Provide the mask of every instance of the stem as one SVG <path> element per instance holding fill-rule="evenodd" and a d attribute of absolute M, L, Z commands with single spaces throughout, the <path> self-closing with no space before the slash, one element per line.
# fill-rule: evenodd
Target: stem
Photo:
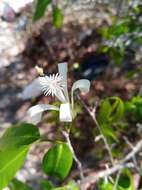
<path fill-rule="evenodd" d="M 102 134 L 99 123 L 97 122 L 95 114 L 94 113 L 94 117 L 93 115 L 92 118 L 94 121 L 94 122 L 96 125 L 99 131 L 102 136 L 102 140 L 103 140 L 106 148 L 108 152 L 110 159 L 112 165 L 114 165 L 114 161 L 111 151 L 111 149 L 107 141 L 107 140 L 103 134 Z"/>
<path fill-rule="evenodd" d="M 139 153 L 142 148 L 142 140 L 140 140 L 134 147 L 131 152 L 130 152 L 121 160 L 119 160 L 117 164 L 107 170 L 106 169 L 102 171 L 96 172 L 94 173 L 96 174 L 91 174 L 91 175 L 84 178 L 85 179 L 81 181 L 81 186 L 83 186 L 84 188 L 85 184 L 87 184 L 94 183 L 100 179 L 113 174 L 116 172 L 121 170 L 125 168 L 135 168 L 135 164 L 132 162 L 127 162 L 132 159 L 133 159 L 134 156 Z"/>
<path fill-rule="evenodd" d="M 111 148 L 110 148 L 106 138 L 105 137 L 102 133 L 101 130 L 101 128 L 96 118 L 96 105 L 93 110 L 90 110 L 83 100 L 81 98 L 78 94 L 77 97 L 81 102 L 83 106 L 87 111 L 91 117 L 94 123 L 97 127 L 99 131 L 102 136 L 102 141 L 103 139 L 106 148 L 108 152 L 110 159 L 112 165 L 114 165 L 114 160 L 111 152 Z"/>
<path fill-rule="evenodd" d="M 62 131 L 63 136 L 64 136 L 69 147 L 73 155 L 73 157 L 76 163 L 79 170 L 81 180 L 85 179 L 84 178 L 83 170 L 82 165 L 82 164 L 77 157 L 74 150 L 72 145 L 71 142 L 69 135 L 70 134 L 65 131 Z"/>
<path fill-rule="evenodd" d="M 88 176 L 84 178 L 85 179 L 81 181 L 81 186 L 84 187 L 86 183 L 87 184 L 95 183 L 100 179 L 105 177 L 109 177 L 108 176 L 113 174 L 116 173 L 116 172 L 121 170 L 125 168 L 135 168 L 134 164 L 132 162 L 128 162 L 128 163 L 117 164 L 111 168 L 108 169 L 110 170 L 106 170 L 106 169 L 102 171 L 96 172 L 95 172 L 94 176 L 93 174 Z"/>
<path fill-rule="evenodd" d="M 117 174 L 115 182 L 113 189 L 113 190 L 117 190 L 117 187 L 119 180 L 122 170 L 123 169 L 120 169 Z"/>
<path fill-rule="evenodd" d="M 43 136 L 40 138 L 40 142 L 45 142 L 56 143 L 60 143 L 62 141 L 50 139 L 45 136 Z"/>

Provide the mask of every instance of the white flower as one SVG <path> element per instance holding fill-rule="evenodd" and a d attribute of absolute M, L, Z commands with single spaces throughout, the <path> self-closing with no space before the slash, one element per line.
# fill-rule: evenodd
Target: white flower
<path fill-rule="evenodd" d="M 57 107 L 52 105 L 44 104 L 39 104 L 32 107 L 28 110 L 29 122 L 36 124 L 41 121 L 42 113 L 47 110 L 54 110 L 59 111 L 59 115 L 60 121 L 67 122 L 71 122 L 73 118 L 72 115 L 73 110 L 74 106 L 74 100 L 73 95 L 75 90 L 80 88 L 81 92 L 83 92 L 87 93 L 89 91 L 90 87 L 90 81 L 86 79 L 82 79 L 75 82 L 72 87 L 71 92 L 71 100 L 70 102 L 67 86 L 67 63 L 62 63 L 58 64 L 58 72 L 55 76 L 55 74 L 49 76 L 45 76 L 39 77 L 33 81 L 30 85 L 33 89 L 34 93 L 32 92 L 32 88 L 27 87 L 28 90 L 22 94 L 26 96 L 29 98 L 31 93 L 32 98 L 35 92 L 36 95 L 41 93 L 42 92 L 43 92 L 45 96 L 50 96 L 48 95 L 56 96 L 61 102 L 60 108 Z M 36 87 L 38 92 L 38 93 L 36 91 Z M 39 88 L 41 92 L 39 93 L 39 92 Z M 26 99 L 25 97 L 22 98 Z"/>

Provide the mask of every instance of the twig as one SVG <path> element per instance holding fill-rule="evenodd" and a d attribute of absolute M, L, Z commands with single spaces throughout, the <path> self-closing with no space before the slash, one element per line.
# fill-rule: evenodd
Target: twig
<path fill-rule="evenodd" d="M 97 182 L 100 178 L 103 178 L 113 174 L 118 171 L 124 168 L 133 168 L 135 167 L 133 163 L 131 162 L 127 162 L 129 163 L 116 164 L 116 165 L 112 167 L 107 170 L 104 170 L 99 172 L 95 175 L 91 175 L 84 178 L 85 179 L 81 181 L 81 187 L 84 187 L 85 185 L 85 184 L 89 183 L 89 186 L 92 182 L 93 183 Z M 87 187 L 86 188 L 87 190 Z"/>
<path fill-rule="evenodd" d="M 115 182 L 113 189 L 113 190 L 117 190 L 117 187 L 119 180 L 122 170 L 122 169 L 118 171 Z"/>
<path fill-rule="evenodd" d="M 97 173 L 95 176 L 91 175 L 84 178 L 85 179 L 81 181 L 81 185 L 83 186 L 88 183 L 94 183 L 100 179 L 113 174 L 118 171 L 126 167 L 129 168 L 135 168 L 135 164 L 132 162 L 127 162 L 132 159 L 133 159 L 133 158 L 142 148 L 142 140 L 141 140 L 134 146 L 132 147 L 134 147 L 131 152 L 128 153 L 124 158 L 125 159 L 120 160 L 119 163 L 112 167 L 108 169 Z"/>
<path fill-rule="evenodd" d="M 91 117 L 93 121 L 97 127 L 99 131 L 102 136 L 102 138 L 104 142 L 106 148 L 108 152 L 110 159 L 112 165 L 114 165 L 114 160 L 111 152 L 111 148 L 110 148 L 106 138 L 105 137 L 102 133 L 101 130 L 100 126 L 96 118 L 96 114 L 97 102 L 96 104 L 93 109 L 94 110 L 90 110 L 90 109 L 81 98 L 78 94 L 77 97 L 81 102 L 83 106 L 87 111 Z"/>
<path fill-rule="evenodd" d="M 64 136 L 71 151 L 73 155 L 73 157 L 76 163 L 79 170 L 81 180 L 84 180 L 84 176 L 82 166 L 82 164 L 77 157 L 72 146 L 71 141 L 69 135 L 66 131 L 62 131 L 62 133 Z"/>
<path fill-rule="evenodd" d="M 140 150 L 141 148 L 142 150 L 142 140 L 141 140 L 133 147 L 132 151 L 125 156 L 124 159 L 121 160 L 121 164 L 122 163 L 126 162 L 133 158 L 133 156 L 137 154 Z"/>
<path fill-rule="evenodd" d="M 132 158 L 134 164 L 136 169 L 137 169 L 138 172 L 140 172 L 140 170 L 137 162 L 136 155 L 135 153 Z M 128 138 L 124 136 L 124 139 L 125 141 L 133 151 L 134 147 L 135 148 L 132 143 L 128 140 Z"/>

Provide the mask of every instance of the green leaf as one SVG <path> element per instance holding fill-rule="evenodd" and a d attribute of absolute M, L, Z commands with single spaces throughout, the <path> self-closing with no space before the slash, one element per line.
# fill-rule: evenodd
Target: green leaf
<path fill-rule="evenodd" d="M 109 101 L 109 100 L 106 99 L 106 100 L 101 101 L 100 109 L 98 114 L 97 119 L 100 125 L 104 123 L 107 123 L 108 122 L 111 111 L 111 105 Z"/>
<path fill-rule="evenodd" d="M 66 186 L 54 188 L 50 190 L 79 190 L 79 188 L 77 184 L 73 181 L 70 181 Z"/>
<path fill-rule="evenodd" d="M 102 101 L 101 100 L 100 108 L 97 116 L 97 120 L 100 126 L 101 131 L 103 135 L 107 138 L 112 141 L 113 140 L 118 141 L 116 133 L 112 127 L 112 126 L 114 123 L 118 123 L 122 117 L 124 113 L 124 104 L 122 100 L 118 97 L 111 97 L 106 99 Z"/>
<path fill-rule="evenodd" d="M 15 175 L 18 170 L 20 169 L 23 164 L 23 163 L 25 160 L 26 155 L 28 151 L 28 147 L 27 146 L 25 147 L 13 149 L 10 149 L 10 146 L 7 150 L 3 151 L 0 151 L 0 190 L 1 190 L 8 185 L 8 184 Z"/>
<path fill-rule="evenodd" d="M 73 160 L 73 157 L 71 152 L 70 149 L 67 144 L 63 143 L 59 143 L 55 145 L 55 146 L 48 150 L 48 151 L 45 155 L 43 159 L 42 166 L 44 172 L 48 175 L 55 176 L 61 179 L 62 180 L 67 176 L 71 168 Z"/>
<path fill-rule="evenodd" d="M 113 140 L 114 141 L 118 141 L 118 139 L 113 128 L 109 125 L 104 123 L 105 124 L 100 125 L 101 131 L 104 136 L 109 140 L 112 141 Z"/>
<path fill-rule="evenodd" d="M 51 0 L 38 0 L 36 6 L 36 8 L 35 13 L 33 17 L 33 21 L 37 21 L 38 20 L 43 16 L 44 16 L 45 10 L 46 12 L 47 6 L 53 1 Z"/>
<path fill-rule="evenodd" d="M 125 112 L 128 116 L 131 121 L 133 121 L 137 122 L 142 120 L 142 97 L 138 96 L 134 96 L 132 99 L 125 103 Z"/>
<path fill-rule="evenodd" d="M 124 113 L 124 104 L 122 100 L 118 97 L 109 97 L 111 98 L 107 98 L 107 99 L 102 101 L 100 107 L 100 108 L 97 119 L 100 125 L 106 123 L 113 123 L 119 121 L 122 117 Z"/>
<path fill-rule="evenodd" d="M 66 186 L 62 187 L 54 188 L 51 190 L 68 190 Z"/>
<path fill-rule="evenodd" d="M 40 136 L 38 128 L 31 124 L 27 123 L 22 123 L 20 124 L 14 125 L 14 126 L 6 130 L 6 131 L 0 139 L 0 150 L 3 151 L 5 149 L 15 147 L 20 147 L 24 145 L 28 145 L 36 141 L 40 138 Z"/>
<path fill-rule="evenodd" d="M 60 28 L 62 26 L 63 22 L 63 14 L 60 8 L 56 6 L 56 7 L 53 8 L 53 23 L 56 28 Z"/>
<path fill-rule="evenodd" d="M 42 180 L 40 184 L 42 188 L 42 190 L 52 190 L 53 189 L 53 185 L 51 184 L 52 183 L 47 180 Z"/>
<path fill-rule="evenodd" d="M 115 122 L 119 121 L 122 117 L 124 113 L 124 104 L 122 100 L 118 97 L 112 97 L 108 99 L 111 101 L 112 101 L 112 105 L 110 118 L 109 118 L 111 122 Z"/>
<path fill-rule="evenodd" d="M 13 179 L 9 186 L 10 190 L 31 190 L 33 189 L 26 184 L 16 179 Z"/>
<path fill-rule="evenodd" d="M 132 175 L 129 169 L 124 169 L 121 175 L 120 176 L 118 183 L 118 190 L 135 190 L 134 184 L 134 180 Z"/>
<path fill-rule="evenodd" d="M 24 124 L 19 124 L 8 129 L 6 131 L 0 139 L 0 190 L 1 190 L 8 185 L 8 184 L 12 179 L 15 175 L 18 170 L 20 169 L 24 162 L 26 156 L 29 149 L 30 144 L 39 139 L 40 136 L 38 130 L 34 125 L 30 124 L 22 123 Z"/>

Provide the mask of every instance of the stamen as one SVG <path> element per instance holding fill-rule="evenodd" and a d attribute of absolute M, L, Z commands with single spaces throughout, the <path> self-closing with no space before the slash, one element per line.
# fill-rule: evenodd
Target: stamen
<path fill-rule="evenodd" d="M 43 77 L 40 77 L 40 83 L 42 87 L 42 91 L 43 91 L 45 96 L 46 96 L 53 95 L 51 96 L 57 95 L 55 94 L 59 91 L 63 91 L 64 90 L 65 82 L 63 81 L 63 77 L 61 76 L 57 73 L 58 74 L 55 74 Z"/>

